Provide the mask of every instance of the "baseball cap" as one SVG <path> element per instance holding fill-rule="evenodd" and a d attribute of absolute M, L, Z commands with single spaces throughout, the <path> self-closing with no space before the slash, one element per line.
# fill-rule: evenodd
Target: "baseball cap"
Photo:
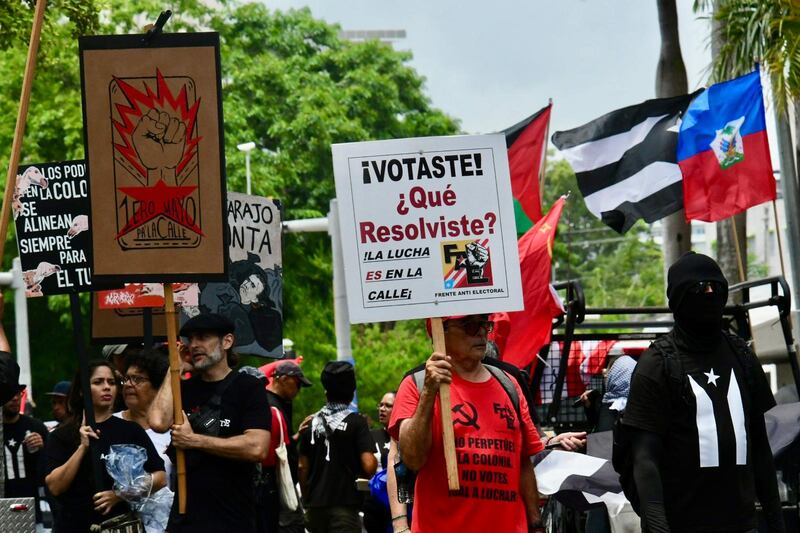
<path fill-rule="evenodd" d="M 298 365 L 292 361 L 285 361 L 278 363 L 273 374 L 273 378 L 277 378 L 281 376 L 288 376 L 297 377 L 302 387 L 307 387 L 312 386 L 312 383 L 305 377 L 303 372 L 299 365 Z"/>
<path fill-rule="evenodd" d="M 53 388 L 52 392 L 45 393 L 46 396 L 57 396 L 66 397 L 68 394 L 72 384 L 68 381 L 61 381 L 57 383 Z"/>
<path fill-rule="evenodd" d="M 228 318 L 216 313 L 209 313 L 195 316 L 184 323 L 179 332 L 180 336 L 187 337 L 192 333 L 202 331 L 211 331 L 223 336 L 230 333 L 234 333 L 235 329 L 234 325 Z"/>
<path fill-rule="evenodd" d="M 105 345 L 102 349 L 102 354 L 104 358 L 108 360 L 114 355 L 119 355 L 123 353 L 127 348 L 129 344 L 111 344 L 109 345 Z"/>

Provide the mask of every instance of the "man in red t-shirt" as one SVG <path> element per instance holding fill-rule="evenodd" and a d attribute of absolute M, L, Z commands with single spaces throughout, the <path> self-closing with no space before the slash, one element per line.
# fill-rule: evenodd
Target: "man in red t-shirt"
<path fill-rule="evenodd" d="M 414 495 L 414 515 L 411 529 L 415 533 L 454 531 L 461 533 L 492 531 L 515 533 L 523 533 L 539 521 L 538 499 L 534 471 L 529 457 L 542 450 L 543 446 L 530 416 L 527 403 L 515 380 L 511 379 L 519 400 L 519 417 L 508 393 L 500 382 L 480 363 L 486 351 L 487 336 L 493 325 L 485 315 L 444 318 L 446 354 L 434 352 L 426 362 L 424 384 L 420 392 L 412 375 L 403 380 L 397 395 L 389 426 L 389 435 L 398 440 L 403 461 L 410 468 L 418 471 Z M 460 485 L 458 493 L 449 493 L 444 456 L 438 390 L 441 383 L 449 383 Z"/>

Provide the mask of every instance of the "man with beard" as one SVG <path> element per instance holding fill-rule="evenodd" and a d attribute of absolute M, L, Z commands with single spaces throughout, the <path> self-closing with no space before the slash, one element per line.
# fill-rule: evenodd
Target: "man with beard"
<path fill-rule="evenodd" d="M 270 440 L 271 414 L 263 384 L 253 376 L 231 370 L 237 356 L 231 351 L 234 344 L 234 326 L 227 318 L 216 314 L 202 314 L 189 319 L 180 330 L 180 335 L 186 338 L 194 369 L 192 378 L 181 382 L 182 406 L 188 415 L 177 421 L 173 420 L 171 380 L 165 379 L 148 413 L 149 422 L 154 431 L 162 432 L 171 429 L 173 447 L 185 450 L 187 469 L 187 497 L 186 514 L 178 515 L 178 497 L 175 498 L 168 528 L 169 532 L 255 532 L 255 495 L 253 481 L 256 464 L 266 457 Z"/>
<path fill-rule="evenodd" d="M 757 532 L 755 499 L 760 501 L 771 532 L 784 532 L 774 467 L 763 416 L 775 403 L 759 361 L 741 339 L 722 331 L 722 317 L 728 294 L 728 284 L 717 264 L 710 257 L 689 252 L 669 268 L 667 294 L 676 322 L 673 330 L 660 338 L 641 356 L 632 377 L 630 392 L 622 421 L 631 443 L 634 479 L 644 532 Z"/>

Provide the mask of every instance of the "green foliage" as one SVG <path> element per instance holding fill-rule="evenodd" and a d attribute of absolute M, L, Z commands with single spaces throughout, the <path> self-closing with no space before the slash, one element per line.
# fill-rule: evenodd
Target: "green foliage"
<path fill-rule="evenodd" d="M 714 72 L 716 80 L 725 80 L 752 71 L 755 63 L 762 63 L 769 73 L 779 108 L 783 108 L 786 101 L 800 99 L 800 4 L 792 0 L 718 0 L 713 17 L 720 23 L 722 45 L 714 66 Z M 706 11 L 710 9 L 710 1 L 695 2 L 695 11 Z"/>
<path fill-rule="evenodd" d="M 574 172 L 565 160 L 550 160 L 546 172 L 543 200 L 545 210 L 562 194 L 570 193 L 560 221 L 554 249 L 555 280 L 581 279 L 588 306 L 594 307 L 653 306 L 664 305 L 663 258 L 660 248 L 653 240 L 647 225 L 641 222 L 637 224 L 625 235 L 620 235 L 609 228 L 588 211 L 578 188 Z"/>
<path fill-rule="evenodd" d="M 83 157 L 83 139 L 76 31 L 94 32 L 91 21 L 101 21 L 97 31 L 102 34 L 137 33 L 167 7 L 175 12 L 164 31 L 219 31 L 221 40 L 228 190 L 245 190 L 244 155 L 235 148 L 238 143 L 253 141 L 272 152 L 256 149 L 251 155 L 254 194 L 281 198 L 287 219 L 324 216 L 334 195 L 330 145 L 339 142 L 449 134 L 457 132 L 457 121 L 431 107 L 420 76 L 408 65 L 411 55 L 375 41 L 352 43 L 339 39 L 339 28 L 313 18 L 308 10 L 274 12 L 259 4 L 227 0 L 211 3 L 198 0 L 157 1 L 153 0 L 60 0 L 66 17 L 50 17 L 48 32 L 44 31 L 21 162 L 53 161 Z M 294 339 L 297 352 L 305 356 L 305 370 L 316 383 L 324 362 L 336 358 L 333 318 L 331 254 L 329 236 L 322 234 L 291 234 L 284 237 L 284 336 Z M 402 371 L 421 362 L 430 351 L 425 334 L 417 322 L 353 327 L 353 349 L 359 378 L 361 403 L 369 413 L 385 391 L 397 387 Z M 40 394 L 58 380 L 71 376 L 75 361 L 67 298 L 51 297 L 29 301 L 31 330 L 48 332 L 32 338 L 34 381 Z M 0 127 L 1 160 L 6 169 L 12 139 L 27 45 L 19 36 L 28 32 L 30 23 L 12 16 L 20 31 L 3 41 L 9 45 L 0 64 Z M 324 401 L 320 386 L 302 392 L 295 411 L 299 417 L 320 407 Z M 4 266 L 16 252 L 16 246 L 9 241 Z M 0 34 L 7 29 L 3 16 L 10 11 L 0 8 Z M 260 366 L 265 361 L 246 357 L 245 363 Z"/>

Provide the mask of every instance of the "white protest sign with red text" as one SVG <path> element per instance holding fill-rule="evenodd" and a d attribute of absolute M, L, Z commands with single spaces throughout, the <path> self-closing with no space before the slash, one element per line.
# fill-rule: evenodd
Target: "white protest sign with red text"
<path fill-rule="evenodd" d="M 523 309 L 515 223 L 505 141 L 502 135 L 420 138 L 340 144 L 332 146 L 350 321 L 358 323 L 519 310 Z"/>

